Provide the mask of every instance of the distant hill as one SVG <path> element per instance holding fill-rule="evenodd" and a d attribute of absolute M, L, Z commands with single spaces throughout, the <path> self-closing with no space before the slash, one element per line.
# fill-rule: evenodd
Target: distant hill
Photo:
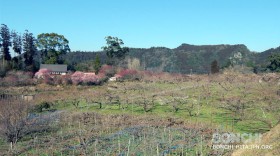
<path fill-rule="evenodd" d="M 255 53 L 255 62 L 257 62 L 259 64 L 265 64 L 267 63 L 267 59 L 271 54 L 276 53 L 280 53 L 280 46 L 276 48 L 272 48 L 260 53 Z"/>
<path fill-rule="evenodd" d="M 234 54 L 240 53 L 243 58 L 240 63 L 245 63 L 251 57 L 251 53 L 245 45 L 208 45 L 198 46 L 186 44 L 183 44 L 178 47 L 174 49 L 172 49 L 161 47 L 145 49 L 141 49 L 133 48 L 130 49 L 130 57 L 135 57 L 141 60 L 145 65 L 144 65 L 147 70 L 161 71 L 172 72 L 187 73 L 191 72 L 198 73 L 208 73 L 210 70 L 210 63 L 216 59 L 221 67 L 226 65 L 229 61 L 229 57 L 234 57 Z"/>
<path fill-rule="evenodd" d="M 252 66 L 260 67 L 266 65 L 268 56 L 274 53 L 280 53 L 280 47 L 274 49 L 270 49 L 266 51 L 258 53 L 250 51 L 246 46 L 242 44 L 234 45 L 227 45 L 223 44 L 219 45 L 197 45 L 183 44 L 178 47 L 173 49 L 162 47 L 140 48 L 130 48 L 129 58 L 135 58 L 140 60 L 141 68 L 144 69 L 158 72 L 162 71 L 166 72 L 187 73 L 193 72 L 194 73 L 209 73 L 210 69 L 210 65 L 212 61 L 217 60 L 220 67 L 225 67 L 231 64 L 236 64 L 246 66 Z M 71 52 L 66 55 L 67 62 L 71 64 L 75 64 L 93 60 L 98 53 L 103 63 L 107 62 L 106 61 L 106 54 L 103 52 Z"/>

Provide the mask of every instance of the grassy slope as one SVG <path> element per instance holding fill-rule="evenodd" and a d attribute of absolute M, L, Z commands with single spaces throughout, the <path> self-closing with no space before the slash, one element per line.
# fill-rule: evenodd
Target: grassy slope
<path fill-rule="evenodd" d="M 276 126 L 268 132 L 263 135 L 261 142 L 256 145 L 258 145 L 262 146 L 263 145 L 268 145 L 272 146 L 272 149 L 262 149 L 250 150 L 240 149 L 236 151 L 231 155 L 234 156 L 244 156 L 242 155 L 251 156 L 275 156 L 280 155 L 280 125 L 278 125 Z"/>

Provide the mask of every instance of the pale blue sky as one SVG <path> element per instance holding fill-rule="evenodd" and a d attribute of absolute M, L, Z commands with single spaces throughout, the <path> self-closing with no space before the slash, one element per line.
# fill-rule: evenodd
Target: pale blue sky
<path fill-rule="evenodd" d="M 100 50 L 105 44 L 104 37 L 109 35 L 118 37 L 124 40 L 126 46 L 132 47 L 147 48 L 153 46 L 162 46 L 174 48 L 183 43 L 199 45 L 224 44 L 246 44 L 250 50 L 257 51 L 262 51 L 280 46 L 280 0 L 98 0 L 0 0 L 0 23 L 7 24 L 9 28 L 23 33 L 26 28 L 36 36 L 41 33 L 52 32 L 64 35 L 70 42 L 70 47 L 72 50 Z"/>

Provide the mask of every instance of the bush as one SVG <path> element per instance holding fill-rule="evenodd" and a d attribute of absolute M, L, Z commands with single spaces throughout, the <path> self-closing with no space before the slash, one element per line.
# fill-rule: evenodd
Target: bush
<path fill-rule="evenodd" d="M 45 102 L 42 102 L 39 104 L 35 106 L 34 105 L 33 111 L 38 112 L 42 112 L 44 108 L 45 109 L 50 109 L 52 104 L 48 102 L 44 101 Z"/>

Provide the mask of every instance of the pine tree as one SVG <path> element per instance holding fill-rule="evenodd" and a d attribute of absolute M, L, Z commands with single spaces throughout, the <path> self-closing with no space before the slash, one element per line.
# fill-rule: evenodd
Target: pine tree
<path fill-rule="evenodd" d="M 219 68 L 217 60 L 214 60 L 211 64 L 211 74 L 214 74 L 219 73 Z"/>
<path fill-rule="evenodd" d="M 12 43 L 14 52 L 18 54 L 19 56 L 21 54 L 22 50 L 22 40 L 20 35 L 16 32 L 12 32 L 12 36 L 11 34 L 12 38 Z"/>
<path fill-rule="evenodd" d="M 3 59 L 7 61 L 10 61 L 11 60 L 11 56 L 10 53 L 9 48 L 11 45 L 11 37 L 9 29 L 7 26 L 8 25 L 2 24 L 0 31 L 1 40 L 1 44 L 2 48 L 1 47 L 2 52 L 2 56 L 4 57 Z"/>
<path fill-rule="evenodd" d="M 23 48 L 24 56 L 23 54 L 24 58 L 25 68 L 27 71 L 33 71 L 35 67 L 34 59 L 33 59 L 37 50 L 35 45 L 36 41 L 36 40 L 33 36 L 33 34 L 28 32 L 28 30 L 26 30 L 26 31 L 23 35 Z"/>
<path fill-rule="evenodd" d="M 21 69 L 22 65 L 22 59 L 21 55 L 22 49 L 22 40 L 20 35 L 16 32 L 12 32 L 12 44 L 14 52 L 18 55 L 16 56 L 12 59 L 13 61 L 14 67 L 12 68 Z"/>
<path fill-rule="evenodd" d="M 95 58 L 94 66 L 95 74 L 99 74 L 98 73 L 101 67 L 100 59 L 98 53 Z"/>
<path fill-rule="evenodd" d="M 123 40 L 116 37 L 107 36 L 106 38 L 105 36 L 107 46 L 102 47 L 103 50 L 105 51 L 108 58 L 108 62 L 107 63 L 111 65 L 115 65 L 120 62 L 117 61 L 123 60 L 128 52 L 129 52 L 129 48 L 127 47 L 122 47 L 124 43 L 125 42 L 121 41 Z M 114 58 L 116 59 L 118 60 L 114 60 Z"/>

